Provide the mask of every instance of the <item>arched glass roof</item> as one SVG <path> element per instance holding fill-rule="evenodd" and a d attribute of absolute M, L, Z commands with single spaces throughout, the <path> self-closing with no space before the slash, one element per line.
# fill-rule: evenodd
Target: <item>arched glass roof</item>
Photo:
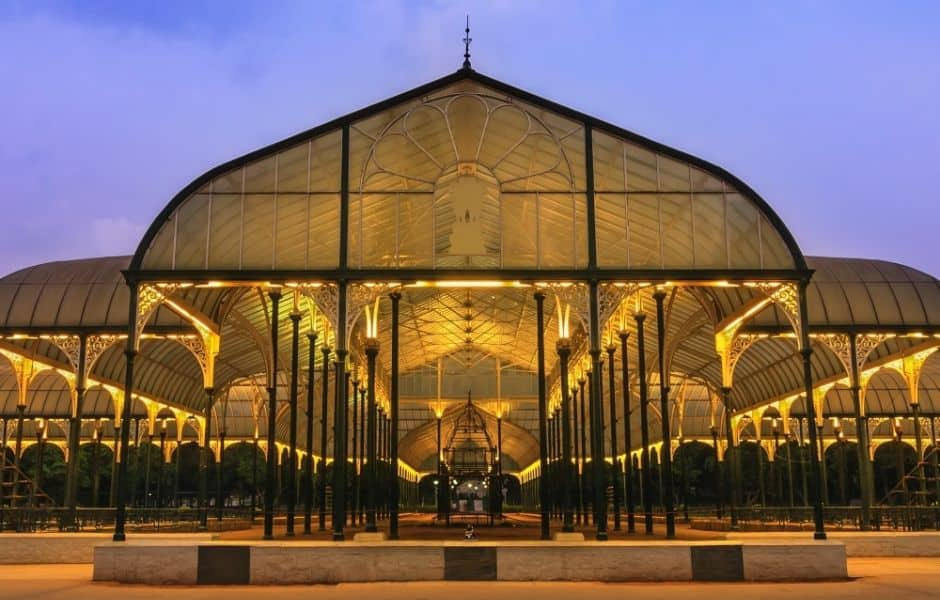
<path fill-rule="evenodd" d="M 742 182 L 720 168 L 467 69 L 220 166 L 196 180 L 173 199 L 149 229 L 131 263 L 132 270 L 182 273 L 283 271 L 294 272 L 383 269 L 519 269 L 536 271 L 589 268 L 644 271 L 804 271 L 805 262 L 794 239 L 768 205 Z M 591 235 L 597 248 L 596 266 L 591 264 Z"/>

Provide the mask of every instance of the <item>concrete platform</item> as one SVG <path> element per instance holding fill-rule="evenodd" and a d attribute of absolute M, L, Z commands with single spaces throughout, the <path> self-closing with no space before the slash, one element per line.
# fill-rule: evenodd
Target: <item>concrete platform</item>
<path fill-rule="evenodd" d="M 0 534 L 0 564 L 87 564 L 93 561 L 94 547 L 100 544 L 110 542 L 112 537 L 112 533 L 4 533 Z M 212 538 L 211 534 L 171 534 L 135 534 L 136 539 L 153 540 L 177 540 L 181 542 L 209 542 Z"/>
<path fill-rule="evenodd" d="M 847 577 L 845 545 L 836 541 L 774 540 L 699 542 L 678 541 L 620 542 L 539 542 L 452 542 L 404 541 L 373 543 L 279 542 L 190 542 L 139 538 L 125 543 L 107 543 L 94 547 L 94 581 L 154 584 L 301 584 L 394 581 L 763 581 L 841 580 Z"/>
<path fill-rule="evenodd" d="M 847 557 L 940 557 L 940 532 L 842 531 L 827 531 L 827 539 L 844 543 Z M 776 540 L 782 542 L 793 540 L 805 540 L 810 534 L 803 532 L 771 532 L 749 533 L 743 532 L 726 535 L 727 540 L 748 543 L 758 540 Z"/>

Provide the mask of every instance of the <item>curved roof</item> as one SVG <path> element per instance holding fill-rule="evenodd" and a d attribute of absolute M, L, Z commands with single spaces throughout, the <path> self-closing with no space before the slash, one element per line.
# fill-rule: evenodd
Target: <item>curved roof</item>
<path fill-rule="evenodd" d="M 940 327 L 940 280 L 932 276 L 910 267 L 884 260 L 806 256 L 807 263 L 814 272 L 807 294 L 810 326 L 843 327 L 888 327 L 933 328 Z M 767 311 L 754 318 L 754 325 L 786 324 L 779 313 Z"/>
<path fill-rule="evenodd" d="M 539 458 L 539 445 L 537 439 L 526 429 L 506 419 L 502 424 L 502 448 L 504 457 L 503 464 L 505 469 L 523 468 Z M 420 469 L 433 468 L 432 463 L 437 451 L 437 421 L 431 420 L 411 430 L 399 443 L 401 460 Z M 442 415 L 442 445 L 447 445 L 466 409 L 466 403 L 456 403 L 448 408 Z M 496 443 L 497 417 L 474 403 L 471 408 L 484 420 L 486 429 L 493 443 Z"/>
<path fill-rule="evenodd" d="M 173 198 L 145 234 L 130 264 L 132 271 L 214 272 L 295 273 L 367 269 L 582 269 L 589 265 L 588 228 L 593 218 L 599 268 L 646 272 L 765 270 L 805 272 L 805 261 L 792 235 L 766 202 L 740 180 L 717 166 L 464 68 L 451 75 L 217 167 L 194 181 Z"/>
<path fill-rule="evenodd" d="M 126 333 L 128 318 L 128 289 L 122 273 L 128 266 L 131 256 L 118 256 L 51 262 L 25 268 L 0 278 L 0 330 L 38 329 L 53 332 L 67 332 L 85 329 L 100 333 Z M 163 308 L 153 322 L 157 324 L 180 327 L 184 323 L 169 310 Z"/>

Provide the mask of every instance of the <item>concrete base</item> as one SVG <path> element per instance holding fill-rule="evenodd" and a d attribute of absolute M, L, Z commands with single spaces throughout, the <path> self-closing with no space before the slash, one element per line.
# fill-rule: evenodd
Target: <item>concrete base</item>
<path fill-rule="evenodd" d="M 0 564 L 92 564 L 95 546 L 111 541 L 112 533 L 57 533 L 0 533 Z M 134 534 L 135 538 L 149 540 L 176 540 L 183 543 L 190 542 L 211 541 L 211 534 Z"/>
<path fill-rule="evenodd" d="M 152 584 L 282 584 L 399 581 L 456 580 L 467 581 L 755 581 L 764 580 L 789 581 L 847 579 L 845 546 L 838 542 L 816 542 L 800 540 L 733 542 L 603 542 L 589 541 L 571 542 L 411 542 L 391 541 L 348 544 L 323 542 L 186 543 L 140 539 L 129 542 L 101 544 L 95 548 L 94 580 Z"/>
<path fill-rule="evenodd" d="M 380 542 L 385 541 L 386 537 L 385 532 L 359 532 L 353 535 L 353 542 Z"/>
<path fill-rule="evenodd" d="M 577 542 L 585 540 L 583 533 L 579 532 L 555 532 L 552 536 L 552 540 L 558 542 Z"/>
<path fill-rule="evenodd" d="M 940 532 L 841 531 L 828 531 L 827 539 L 844 543 L 847 557 L 940 557 Z M 726 539 L 749 543 L 756 540 L 771 540 L 782 543 L 792 540 L 805 540 L 811 537 L 811 532 L 762 532 L 760 533 L 729 533 Z"/>

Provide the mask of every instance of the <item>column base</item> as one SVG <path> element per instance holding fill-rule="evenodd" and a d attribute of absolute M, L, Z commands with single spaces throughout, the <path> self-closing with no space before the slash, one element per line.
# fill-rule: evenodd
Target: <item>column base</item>
<path fill-rule="evenodd" d="M 562 542 L 569 542 L 584 541 L 584 535 L 579 532 L 556 532 L 552 537 L 553 541 Z"/>

